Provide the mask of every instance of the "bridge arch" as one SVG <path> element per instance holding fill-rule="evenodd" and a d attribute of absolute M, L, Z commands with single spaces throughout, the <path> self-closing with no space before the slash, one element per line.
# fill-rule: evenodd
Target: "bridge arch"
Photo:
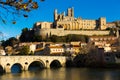
<path fill-rule="evenodd" d="M 12 68 L 10 68 L 12 73 L 17 73 L 22 71 L 23 70 L 23 66 L 19 63 L 15 63 L 10 67 Z"/>
<path fill-rule="evenodd" d="M 5 72 L 2 65 L 0 65 L 0 74 Z"/>
<path fill-rule="evenodd" d="M 51 68 L 49 67 L 53 65 L 53 63 L 57 64 L 57 68 L 59 64 L 59 66 L 60 68 L 62 64 L 62 67 L 64 67 L 64 63 L 65 63 L 67 58 L 64 56 L 0 56 L 0 62 L 1 60 L 0 66 L 1 64 L 0 69 L 0 71 L 5 71 L 6 73 L 10 73 L 12 68 L 12 67 L 16 65 L 19 69 L 20 71 L 23 70 L 27 71 L 30 66 L 34 64 L 35 66 L 35 63 L 38 64 L 39 67 L 42 68 Z M 55 64 L 54 66 L 56 67 Z"/>
<path fill-rule="evenodd" d="M 60 61 L 56 59 L 52 61 L 51 60 L 50 67 L 51 68 L 58 68 L 62 67 L 62 65 Z"/>
<path fill-rule="evenodd" d="M 33 70 L 40 70 L 44 68 L 45 68 L 45 63 L 41 60 L 34 60 L 36 61 L 32 61 L 28 66 L 28 70 L 32 71 Z"/>

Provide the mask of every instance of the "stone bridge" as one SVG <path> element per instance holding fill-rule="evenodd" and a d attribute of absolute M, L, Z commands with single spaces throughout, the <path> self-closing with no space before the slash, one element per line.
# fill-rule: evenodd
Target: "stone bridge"
<path fill-rule="evenodd" d="M 0 71 L 4 71 L 8 73 L 9 72 L 11 72 L 11 68 L 15 65 L 19 66 L 22 72 L 22 70 L 28 70 L 30 66 L 34 63 L 38 64 L 43 67 L 46 68 L 50 68 L 53 62 L 54 63 L 55 62 L 60 64 L 60 65 L 64 67 L 67 59 L 67 57 L 63 56 L 0 56 Z"/>

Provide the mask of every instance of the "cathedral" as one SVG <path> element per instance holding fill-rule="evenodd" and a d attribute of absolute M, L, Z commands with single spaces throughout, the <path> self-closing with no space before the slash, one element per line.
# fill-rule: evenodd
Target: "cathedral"
<path fill-rule="evenodd" d="M 67 13 L 66 15 L 65 12 L 64 12 L 60 14 L 58 12 L 56 8 L 54 11 L 54 22 L 36 22 L 33 28 L 35 30 L 35 34 L 37 35 L 41 35 L 43 37 L 49 36 L 48 37 L 51 35 L 64 36 L 70 34 L 74 34 L 89 35 L 108 35 L 109 33 L 109 31 L 105 31 L 107 27 L 105 26 L 107 26 L 106 19 L 105 17 L 100 17 L 99 19 L 95 20 L 83 19 L 79 17 L 77 18 L 74 17 L 74 8 L 68 8 Z M 110 23 L 109 25 L 111 25 Z"/>
<path fill-rule="evenodd" d="M 57 27 L 63 27 L 65 31 L 66 30 L 83 30 L 81 29 L 86 30 L 88 30 L 86 29 L 91 30 L 91 29 L 94 30 L 102 30 L 106 29 L 106 18 L 102 17 L 101 17 L 97 20 L 90 20 L 79 18 L 74 18 L 74 9 L 72 8 L 68 8 L 67 13 L 67 15 L 65 15 L 65 12 L 64 12 L 60 14 L 57 13 L 57 8 L 54 12 L 54 25 Z"/>

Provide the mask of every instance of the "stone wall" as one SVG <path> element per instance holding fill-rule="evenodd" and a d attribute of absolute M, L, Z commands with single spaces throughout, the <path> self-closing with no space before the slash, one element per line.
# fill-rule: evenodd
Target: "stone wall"
<path fill-rule="evenodd" d="M 63 28 L 59 28 L 57 29 L 40 29 L 35 32 L 36 35 L 40 35 L 44 38 L 49 37 L 51 35 L 64 36 L 69 34 L 73 34 L 84 35 L 92 36 L 93 35 L 109 35 L 109 31 L 93 30 L 64 30 Z"/>

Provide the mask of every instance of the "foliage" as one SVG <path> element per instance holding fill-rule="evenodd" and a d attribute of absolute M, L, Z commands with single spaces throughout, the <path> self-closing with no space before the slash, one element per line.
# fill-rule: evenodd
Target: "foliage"
<path fill-rule="evenodd" d="M 19 54 L 22 55 L 29 55 L 30 54 L 29 51 L 29 49 L 30 51 L 29 46 L 23 46 L 20 50 Z"/>
<path fill-rule="evenodd" d="M 42 40 L 42 36 L 36 35 L 34 35 L 33 38 L 33 42 L 41 42 Z"/>
<path fill-rule="evenodd" d="M 112 28 L 107 27 L 109 28 L 106 28 L 106 30 L 110 30 Z"/>
<path fill-rule="evenodd" d="M 110 34 L 111 36 L 115 36 L 116 35 L 115 32 L 116 34 L 116 29 L 114 28 L 110 28 Z"/>
<path fill-rule="evenodd" d="M 120 46 L 120 35 L 117 40 L 117 45 Z"/>
<path fill-rule="evenodd" d="M 7 40 L 5 41 L 2 41 L 2 46 L 6 47 L 7 46 L 12 46 L 12 47 L 19 42 L 15 37 L 12 37 Z"/>
<path fill-rule="evenodd" d="M 66 42 L 77 41 L 87 42 L 88 38 L 88 37 L 84 35 L 80 35 L 70 34 L 66 36 Z"/>
<path fill-rule="evenodd" d="M 57 42 L 57 36 L 56 35 L 52 35 L 50 38 L 52 42 Z"/>
<path fill-rule="evenodd" d="M 0 17 L 3 23 L 6 24 L 6 18 L 9 14 L 13 16 L 14 18 L 16 14 L 17 15 L 21 15 L 26 18 L 28 17 L 27 13 L 33 10 L 38 8 L 39 7 L 38 4 L 39 1 L 37 0 L 0 0 Z M 16 24 L 16 21 L 11 22 L 14 24 Z M 39 0 L 43 2 L 45 0 Z"/>
<path fill-rule="evenodd" d="M 28 54 L 30 55 L 34 55 L 34 52 L 32 51 Z"/>
<path fill-rule="evenodd" d="M 80 47 L 79 50 L 80 50 L 79 54 L 88 54 L 88 47 Z"/>
<path fill-rule="evenodd" d="M 74 62 L 77 68 L 78 67 L 84 67 L 86 63 L 85 64 L 86 60 L 86 55 L 88 54 L 80 54 L 76 56 L 73 61 L 74 61 Z"/>
<path fill-rule="evenodd" d="M 88 37 L 84 35 L 81 35 L 69 34 L 70 35 L 62 36 L 53 35 L 48 38 L 49 41 L 56 42 L 66 42 L 77 41 L 88 42 Z"/>
<path fill-rule="evenodd" d="M 34 30 L 29 30 L 28 28 L 24 28 L 23 30 L 22 28 L 22 32 L 20 37 L 20 41 L 23 42 L 38 42 L 42 41 L 42 37 L 40 36 L 38 36 L 34 34 Z"/>
<path fill-rule="evenodd" d="M 118 28 L 120 28 L 120 21 L 116 21 L 115 23 Z"/>
<path fill-rule="evenodd" d="M 29 36 L 30 32 L 28 29 L 29 28 L 26 28 L 22 29 L 22 32 L 20 37 L 20 41 L 23 42 L 27 42 L 29 40 Z"/>
<path fill-rule="evenodd" d="M 69 34 L 69 35 L 64 36 L 50 35 L 52 36 L 45 38 L 47 39 L 44 39 L 44 41 L 51 42 L 49 41 L 54 42 L 66 42 L 77 41 L 88 42 L 88 36 L 82 35 Z M 35 35 L 35 34 L 34 30 L 29 30 L 28 28 L 24 28 L 23 30 L 22 28 L 22 32 L 20 37 L 20 41 L 23 42 L 39 42 L 43 41 L 43 40 L 43 39 L 41 35 Z"/>
<path fill-rule="evenodd" d="M 84 66 L 88 67 L 89 65 L 89 67 L 94 66 L 98 66 L 97 54 L 97 50 L 93 43 L 91 42 L 89 43 L 88 44 L 88 45 L 82 48 L 80 48 L 80 52 L 74 59 L 74 61 L 77 67 L 81 67 L 82 66 L 83 67 Z"/>
<path fill-rule="evenodd" d="M 8 54 L 6 55 L 11 55 L 13 52 L 14 51 L 12 47 L 11 46 L 7 46 L 6 48 L 5 46 L 5 52 Z"/>
<path fill-rule="evenodd" d="M 67 60 L 65 65 L 67 66 L 65 67 L 74 67 L 74 65 L 73 60 Z"/>

